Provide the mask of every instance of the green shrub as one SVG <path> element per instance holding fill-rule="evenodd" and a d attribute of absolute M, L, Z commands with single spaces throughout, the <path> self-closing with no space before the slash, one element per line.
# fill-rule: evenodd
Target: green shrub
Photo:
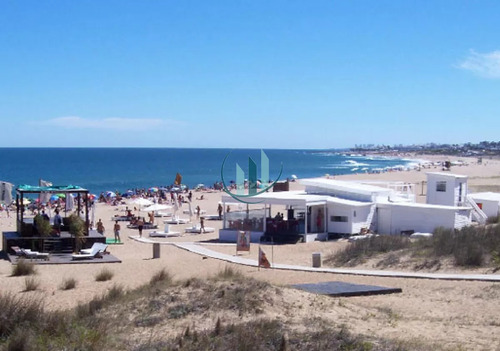
<path fill-rule="evenodd" d="M 34 264 L 25 260 L 25 259 L 21 258 L 17 263 L 16 265 L 13 265 L 12 270 L 12 276 L 22 276 L 36 274 L 36 270 Z"/>

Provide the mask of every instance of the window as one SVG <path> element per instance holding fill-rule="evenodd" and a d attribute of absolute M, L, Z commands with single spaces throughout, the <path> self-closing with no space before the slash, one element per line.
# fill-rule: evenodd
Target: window
<path fill-rule="evenodd" d="M 356 217 L 356 211 L 353 211 L 353 217 Z"/>
<path fill-rule="evenodd" d="M 331 216 L 331 219 L 330 217 L 331 222 L 348 222 L 348 217 L 346 216 Z"/>
<path fill-rule="evenodd" d="M 439 192 L 446 192 L 446 182 L 444 181 L 438 181 L 436 184 L 436 191 Z"/>

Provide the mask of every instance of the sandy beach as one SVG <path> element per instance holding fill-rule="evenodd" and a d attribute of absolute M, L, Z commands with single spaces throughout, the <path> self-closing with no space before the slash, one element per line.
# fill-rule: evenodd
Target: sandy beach
<path fill-rule="evenodd" d="M 246 275 L 284 287 L 296 283 L 310 283 L 324 281 L 341 281 L 403 288 L 402 294 L 346 298 L 342 299 L 319 297 L 292 289 L 287 289 L 288 297 L 303 303 L 303 314 L 321 314 L 348 326 L 351 331 L 361 334 L 408 341 L 419 340 L 430 344 L 435 343 L 445 347 L 462 347 L 466 349 L 498 349 L 500 345 L 497 335 L 499 324 L 497 317 L 500 313 L 500 284 L 485 282 L 440 281 L 421 279 L 384 278 L 318 273 L 298 272 L 237 266 Z M 27 297 L 34 295 L 43 297 L 48 308 L 55 309 L 68 309 L 106 291 L 116 284 L 129 288 L 137 287 L 148 282 L 153 274 L 164 267 L 178 279 L 194 277 L 203 279 L 215 274 L 229 264 L 219 260 L 203 257 L 178 248 L 172 245 L 161 245 L 161 258 L 152 259 L 152 245 L 134 240 L 139 231 L 126 228 L 126 222 L 121 222 L 122 245 L 110 245 L 108 250 L 123 262 L 110 264 L 38 265 L 36 278 L 41 282 L 40 291 L 24 292 L 24 277 L 11 277 L 12 264 L 7 260 L 0 260 L 0 284 L 2 293 L 20 294 Z M 500 191 L 500 159 L 485 159 L 479 165 L 476 158 L 469 158 L 445 156 L 410 156 L 432 161 L 463 160 L 464 166 L 453 166 L 450 172 L 468 176 L 469 192 Z M 277 263 L 311 266 L 311 256 L 313 252 L 321 252 L 324 257 L 348 244 L 345 240 L 291 245 L 281 245 L 266 249 L 268 255 Z M 359 174 L 335 177 L 335 179 L 381 181 L 402 181 L 415 184 L 416 194 L 426 193 L 421 184 L 426 178 L 426 171 L 440 171 L 440 166 L 432 166 L 418 170 L 390 172 L 377 174 Z M 235 245 L 207 245 L 216 241 L 222 221 L 206 221 L 204 226 L 216 228 L 214 233 L 200 234 L 186 234 L 176 238 L 156 239 L 165 242 L 204 242 L 210 249 L 228 254 L 235 254 Z M 193 192 L 193 209 L 198 206 L 208 214 L 216 214 L 222 192 Z M 113 217 L 118 214 L 124 214 L 125 205 L 114 206 L 98 203 L 96 219 L 101 218 L 106 229 L 106 237 L 112 237 Z M 15 227 L 15 212 L 8 219 L 5 212 L 0 212 L 0 227 L 1 231 L 12 231 Z M 114 272 L 113 280 L 106 282 L 95 282 L 95 275 L 105 267 Z M 76 289 L 64 291 L 59 289 L 62 282 L 67 277 L 75 277 L 78 283 Z M 182 232 L 192 224 L 172 225 L 171 230 Z M 257 258 L 257 245 L 252 245 L 251 252 L 244 257 Z M 292 189 L 301 189 L 300 183 L 291 183 Z M 325 304 L 322 308 L 314 303 L 318 298 Z M 156 218 L 160 231 L 163 226 L 161 218 Z M 418 202 L 424 201 L 425 196 L 418 196 Z M 148 237 L 149 230 L 144 230 L 144 236 Z M 371 268 L 369 263 L 362 268 Z"/>

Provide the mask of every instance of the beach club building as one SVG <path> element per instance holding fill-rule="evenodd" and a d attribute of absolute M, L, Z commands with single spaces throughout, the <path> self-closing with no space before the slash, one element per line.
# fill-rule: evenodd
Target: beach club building
<path fill-rule="evenodd" d="M 252 242 L 266 241 L 285 242 L 308 242 L 342 236 L 371 232 L 394 235 L 409 234 L 417 232 L 431 232 L 438 227 L 451 228 L 461 228 L 471 223 L 474 206 L 467 194 L 467 177 L 449 174 L 444 177 L 428 173 L 428 195 L 433 203 L 416 203 L 416 198 L 412 191 L 414 187 L 410 184 L 398 182 L 381 183 L 376 185 L 366 183 L 323 178 L 302 179 L 298 181 L 305 186 L 304 191 L 270 192 L 260 194 L 252 198 L 252 204 L 236 204 L 234 199 L 229 195 L 223 195 L 222 200 L 225 210 L 229 204 L 235 209 L 224 213 L 223 227 L 219 232 L 219 239 L 223 242 L 235 242 L 239 231 L 249 231 Z M 447 197 L 434 192 L 442 193 L 442 181 L 446 181 Z M 452 195 L 457 197 L 455 203 L 447 198 Z"/>

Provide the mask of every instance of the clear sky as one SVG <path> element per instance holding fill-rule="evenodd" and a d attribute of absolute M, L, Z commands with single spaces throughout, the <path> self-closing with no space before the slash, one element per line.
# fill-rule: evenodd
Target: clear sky
<path fill-rule="evenodd" d="M 165 0 L 127 1 L 49 1 L 0 0 L 0 147 L 46 146 L 61 147 L 83 146 L 278 148 L 340 148 L 363 144 L 459 143 L 500 140 L 500 1 L 382 0 L 323 0 L 169 1 Z"/>

